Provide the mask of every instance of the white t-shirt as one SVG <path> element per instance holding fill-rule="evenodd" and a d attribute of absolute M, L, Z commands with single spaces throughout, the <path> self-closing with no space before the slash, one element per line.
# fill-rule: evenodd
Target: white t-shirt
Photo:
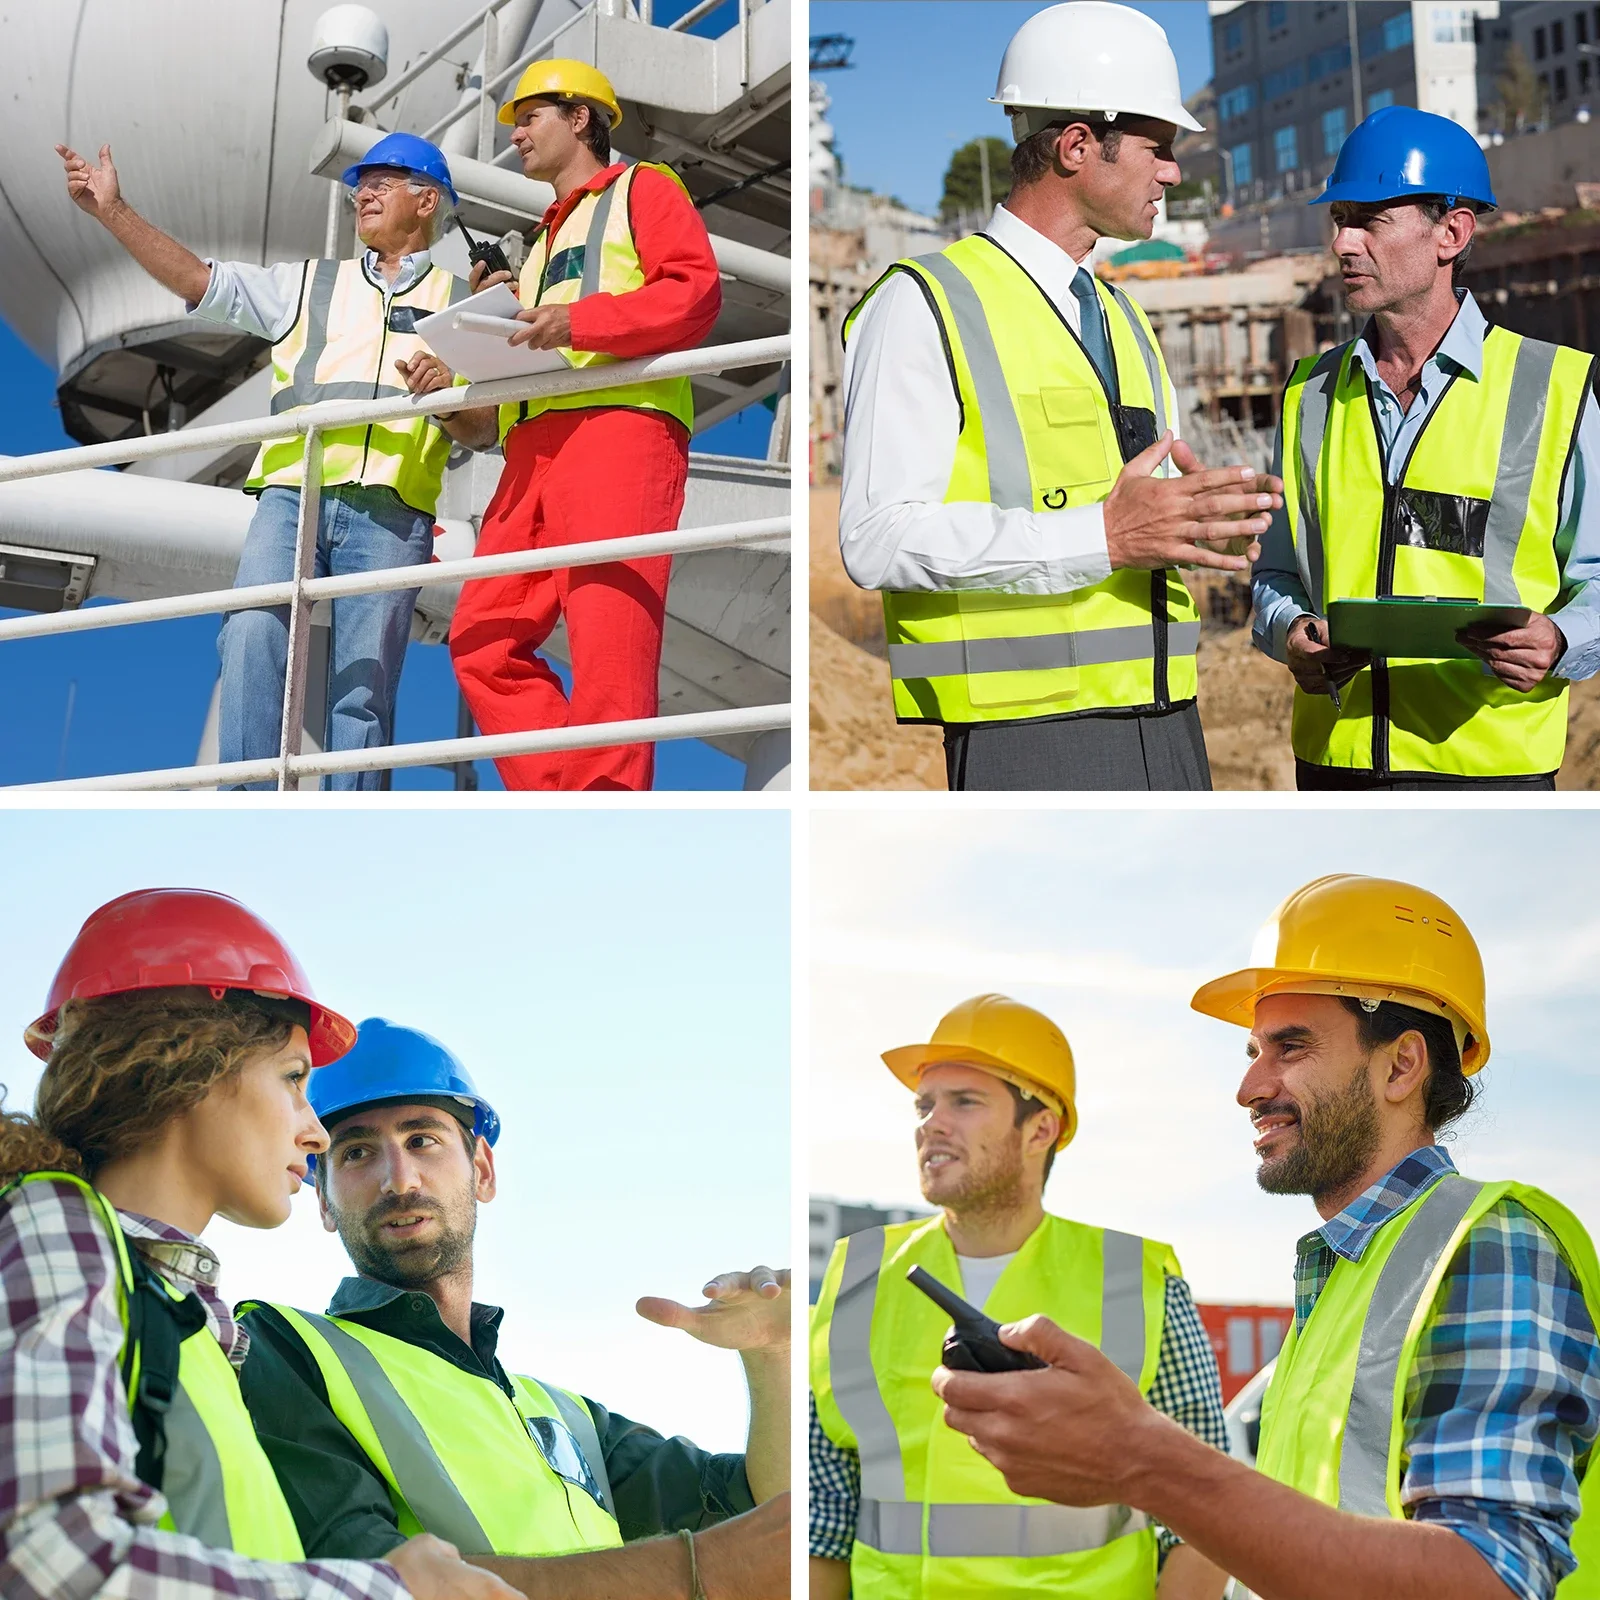
<path fill-rule="evenodd" d="M 1007 1254 L 981 1258 L 977 1257 L 956 1256 L 962 1279 L 961 1296 L 981 1311 L 1003 1271 L 1015 1259 L 1017 1252 Z"/>

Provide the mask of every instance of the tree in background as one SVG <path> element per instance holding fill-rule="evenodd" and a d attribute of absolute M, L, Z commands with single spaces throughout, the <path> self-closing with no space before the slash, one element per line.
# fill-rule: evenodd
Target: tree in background
<path fill-rule="evenodd" d="M 946 170 L 940 207 L 940 218 L 945 221 L 953 220 L 963 213 L 982 212 L 986 220 L 988 209 L 1007 196 L 1010 188 L 1010 144 L 994 136 L 971 140 L 955 151 Z"/>
<path fill-rule="evenodd" d="M 1543 121 L 1548 110 L 1548 97 L 1545 89 L 1520 46 L 1512 44 L 1505 54 L 1503 71 L 1496 81 L 1499 98 L 1492 112 L 1501 133 L 1514 133 Z"/>

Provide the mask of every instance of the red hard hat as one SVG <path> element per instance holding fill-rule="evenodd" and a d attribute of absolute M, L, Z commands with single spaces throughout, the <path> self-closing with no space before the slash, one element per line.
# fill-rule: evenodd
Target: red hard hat
<path fill-rule="evenodd" d="M 52 980 L 45 1012 L 24 1031 L 28 1048 L 41 1059 L 48 1059 L 61 1005 L 66 1001 L 186 985 L 209 987 L 217 999 L 231 989 L 303 1002 L 310 1010 L 309 1039 L 313 1066 L 322 1066 L 340 1057 L 354 1045 L 357 1029 L 348 1019 L 318 1004 L 296 959 L 273 929 L 232 897 L 204 890 L 166 888 L 137 891 L 119 897 L 93 912 L 83 925 Z"/>

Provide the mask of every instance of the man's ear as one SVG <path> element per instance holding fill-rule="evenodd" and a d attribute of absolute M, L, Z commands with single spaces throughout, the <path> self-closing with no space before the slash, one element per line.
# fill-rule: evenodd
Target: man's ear
<path fill-rule="evenodd" d="M 492 1201 L 496 1194 L 496 1175 L 492 1148 L 483 1137 L 476 1138 L 473 1159 L 475 1175 L 475 1195 L 480 1204 Z"/>
<path fill-rule="evenodd" d="M 1092 137 L 1087 124 L 1074 122 L 1059 130 L 1053 149 L 1053 160 L 1058 177 L 1081 171 L 1089 156 Z"/>
<path fill-rule="evenodd" d="M 1390 1058 L 1383 1088 L 1384 1098 L 1393 1104 L 1400 1104 L 1414 1094 L 1424 1095 L 1430 1070 L 1427 1046 L 1422 1033 L 1409 1029 L 1385 1048 Z"/>
<path fill-rule="evenodd" d="M 322 1161 L 326 1159 L 326 1154 L 318 1161 L 318 1174 L 319 1180 L 316 1184 L 316 1192 L 321 1220 L 325 1231 L 336 1234 L 338 1230 L 337 1223 L 332 1214 L 326 1192 L 326 1179 L 322 1170 Z"/>

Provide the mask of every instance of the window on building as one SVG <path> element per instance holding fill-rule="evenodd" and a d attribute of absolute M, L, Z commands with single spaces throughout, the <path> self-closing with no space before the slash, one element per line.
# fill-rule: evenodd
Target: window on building
<path fill-rule="evenodd" d="M 1565 52 L 1565 36 L 1564 23 L 1558 19 L 1550 24 L 1550 46 L 1552 55 L 1558 55 Z"/>
<path fill-rule="evenodd" d="M 1547 37 L 1545 28 L 1541 26 L 1533 29 L 1534 56 L 1536 60 L 1544 60 L 1547 55 Z"/>
<path fill-rule="evenodd" d="M 1253 87 L 1245 83 L 1222 93 L 1218 99 L 1218 110 L 1221 120 L 1226 121 L 1243 116 L 1250 110 L 1253 102 Z"/>
<path fill-rule="evenodd" d="M 1276 130 L 1274 134 L 1274 148 L 1275 170 L 1279 173 L 1293 170 L 1298 167 L 1298 152 L 1297 129 L 1293 124 Z"/>
<path fill-rule="evenodd" d="M 1244 188 L 1253 182 L 1252 144 L 1245 142 L 1232 147 L 1230 151 L 1233 182 L 1236 188 Z"/>
<path fill-rule="evenodd" d="M 1591 81 L 1591 62 L 1585 58 L 1580 60 L 1577 70 L 1577 78 L 1579 93 L 1585 93 L 1589 90 Z"/>
<path fill-rule="evenodd" d="M 1471 43 L 1474 39 L 1474 14 L 1471 7 L 1457 6 L 1434 6 L 1430 12 L 1430 30 L 1432 41 L 1436 43 Z"/>
<path fill-rule="evenodd" d="M 1283 1326 L 1278 1320 L 1270 1318 L 1261 1318 L 1259 1324 L 1259 1358 L 1263 1366 L 1275 1357 L 1282 1345 Z"/>
<path fill-rule="evenodd" d="M 1557 67 L 1554 73 L 1554 96 L 1557 101 L 1565 101 L 1568 97 L 1568 82 L 1567 69 L 1563 67 Z"/>
<path fill-rule="evenodd" d="M 1350 50 L 1347 42 L 1315 53 L 1307 59 L 1307 77 L 1312 83 L 1348 69 L 1350 64 Z"/>
<path fill-rule="evenodd" d="M 1365 109 L 1367 114 L 1394 105 L 1395 97 L 1393 90 L 1382 90 L 1373 92 L 1365 96 Z"/>
<path fill-rule="evenodd" d="M 1341 106 L 1323 113 L 1321 120 L 1323 156 L 1335 156 L 1345 139 L 1347 128 L 1347 109 Z"/>
<path fill-rule="evenodd" d="M 1268 75 L 1262 80 L 1262 101 L 1270 101 L 1290 93 L 1299 88 L 1304 80 L 1303 64 L 1297 61 Z"/>
<path fill-rule="evenodd" d="M 1589 43 L 1588 15 L 1582 11 L 1574 13 L 1573 19 L 1575 43 L 1580 46 Z"/>
<path fill-rule="evenodd" d="M 1410 11 L 1408 10 L 1386 19 L 1383 24 L 1383 49 L 1390 52 L 1411 45 L 1413 38 L 1412 21 Z"/>
<path fill-rule="evenodd" d="M 1226 1330 L 1226 1366 L 1230 1376 L 1248 1376 L 1258 1370 L 1256 1359 L 1255 1325 L 1252 1319 L 1246 1316 L 1235 1316 L 1227 1319 Z"/>
<path fill-rule="evenodd" d="M 1223 48 L 1226 53 L 1235 53 L 1243 48 L 1243 31 L 1241 22 L 1236 20 L 1225 25 L 1223 31 Z"/>
<path fill-rule="evenodd" d="M 1267 25 L 1269 30 L 1275 31 L 1287 27 L 1289 7 L 1286 0 L 1270 0 L 1267 9 Z"/>

